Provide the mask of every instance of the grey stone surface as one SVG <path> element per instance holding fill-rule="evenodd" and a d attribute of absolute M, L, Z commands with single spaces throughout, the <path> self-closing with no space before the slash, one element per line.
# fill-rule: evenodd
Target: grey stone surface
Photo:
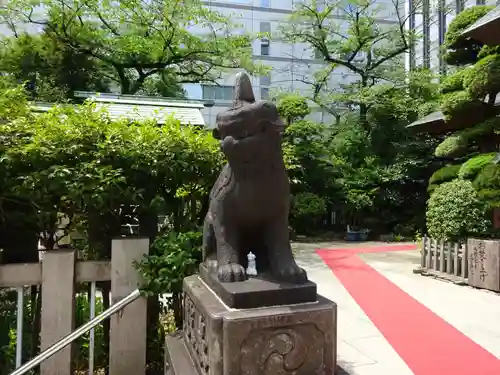
<path fill-rule="evenodd" d="M 274 306 L 314 302 L 317 300 L 317 291 L 316 284 L 310 281 L 300 284 L 296 284 L 272 280 L 272 277 L 260 276 L 250 278 L 242 282 L 234 283 L 225 283 L 219 281 L 215 272 L 210 272 L 203 263 L 200 266 L 200 275 L 203 280 L 218 296 L 228 307 L 232 308 L 245 309 L 270 306 Z"/>
<path fill-rule="evenodd" d="M 248 75 L 240 72 L 236 80 L 235 96 L 232 108 L 217 115 L 217 127 L 214 131 L 214 137 L 220 140 L 222 150 L 228 161 L 221 172 L 211 191 L 209 208 L 204 223 L 203 259 L 206 264 L 216 269 L 219 280 L 223 282 L 238 282 L 246 280 L 247 255 L 251 250 L 256 256 L 257 271 L 261 274 L 272 274 L 275 279 L 295 283 L 307 283 L 307 275 L 304 269 L 297 266 L 290 246 L 288 220 L 290 201 L 290 185 L 283 159 L 281 141 L 284 124 L 280 118 L 276 107 L 273 103 L 264 101 L 256 102 Z"/>
<path fill-rule="evenodd" d="M 498 292 L 500 291 L 500 241 L 496 240 L 468 239 L 467 245 L 468 251 L 468 281 L 469 285 Z"/>
<path fill-rule="evenodd" d="M 277 375 L 281 374 L 300 375 L 333 375 L 336 367 L 336 318 L 337 308 L 334 303 L 318 295 L 318 302 L 294 305 L 248 309 L 231 309 L 224 305 L 221 301 L 197 275 L 185 279 L 184 288 L 185 292 L 184 301 L 185 311 L 183 333 L 186 350 L 192 360 L 192 365 L 199 375 Z M 186 358 L 175 358 L 172 354 L 170 369 L 180 367 L 179 361 L 189 364 Z"/>

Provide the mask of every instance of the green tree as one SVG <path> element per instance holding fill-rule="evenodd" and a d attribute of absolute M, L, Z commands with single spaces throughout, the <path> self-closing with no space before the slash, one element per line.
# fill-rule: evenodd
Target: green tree
<path fill-rule="evenodd" d="M 454 177 L 472 181 L 472 185 L 480 198 L 483 200 L 489 210 L 500 206 L 500 181 L 495 177 L 500 170 L 499 166 L 494 162 L 499 143 L 497 135 L 500 128 L 495 102 L 500 89 L 500 56 L 496 48 L 484 46 L 479 42 L 461 35 L 464 30 L 494 8 L 487 6 L 477 6 L 462 11 L 451 23 L 445 38 L 445 58 L 448 64 L 455 66 L 455 72 L 446 78 L 441 85 L 442 98 L 441 109 L 448 123 L 457 130 L 444 138 L 435 149 L 435 155 L 448 160 L 450 165 L 436 172 L 429 183 L 434 192 L 431 196 L 431 200 L 438 191 L 438 185 Z M 482 233 L 475 231 L 476 235 L 481 234 L 485 235 L 489 231 L 483 226 Z M 440 202 L 444 205 L 449 205 L 444 196 Z M 450 225 L 454 223 L 443 222 L 443 225 Z"/>
<path fill-rule="evenodd" d="M 204 6 L 201 0 L 137 0 L 121 1 L 119 6 L 110 1 L 48 0 L 33 1 L 29 0 L 13 0 L 6 5 L 2 13 L 5 23 L 13 25 L 26 23 L 41 27 L 56 38 L 62 45 L 81 55 L 86 56 L 104 68 L 112 80 L 117 81 L 123 94 L 133 94 L 148 88 L 147 81 L 156 78 L 156 82 L 169 83 L 163 77 L 173 77 L 180 83 L 205 81 L 210 82 L 218 78 L 222 70 L 242 67 L 250 71 L 259 71 L 259 67 L 252 62 L 252 50 L 249 36 L 235 33 L 236 24 L 232 23 L 229 18 Z M 45 11 L 43 15 L 38 6 L 42 6 Z"/>
<path fill-rule="evenodd" d="M 38 35 L 21 34 L 2 39 L 0 53 L 0 72 L 10 75 L 19 82 L 25 82 L 32 98 L 45 101 L 61 101 L 72 97 L 74 90 L 105 92 L 109 91 L 111 82 L 103 68 L 97 60 L 76 51 L 61 43 L 50 33 L 45 32 Z"/>
<path fill-rule="evenodd" d="M 312 99 L 324 109 L 337 116 L 342 107 L 355 109 L 368 130 L 367 116 L 370 108 L 404 81 L 403 57 L 409 50 L 415 39 L 414 35 L 406 30 L 405 23 L 408 16 L 402 13 L 401 3 L 397 2 L 385 9 L 395 16 L 395 24 L 381 23 L 379 17 L 381 8 L 371 0 L 320 1 L 312 0 L 299 5 L 285 25 L 280 29 L 280 37 L 289 42 L 306 44 L 323 62 L 324 67 L 305 79 L 312 89 Z M 349 83 L 332 85 L 330 80 L 337 75 L 347 73 L 352 77 Z M 343 17 L 340 23 L 338 17 Z"/>
<path fill-rule="evenodd" d="M 404 58 L 416 41 L 416 36 L 405 27 L 409 15 L 402 12 L 402 4 L 398 2 L 388 5 L 383 9 L 372 1 L 365 0 L 325 1 L 312 0 L 298 5 L 287 24 L 281 28 L 281 37 L 290 42 L 303 43 L 324 63 L 324 67 L 303 80 L 312 87 L 310 99 L 338 119 L 341 114 L 341 121 L 331 127 L 330 157 L 332 165 L 341 172 L 337 182 L 342 185 L 340 198 L 336 205 L 346 214 L 351 224 L 357 220 L 353 216 L 362 217 L 372 226 L 381 225 L 380 230 L 388 230 L 398 223 L 414 222 L 417 226 L 423 226 L 426 195 L 426 181 L 431 172 L 432 158 L 429 154 L 436 142 L 430 137 L 412 135 L 406 127 L 411 122 L 435 109 L 437 105 L 438 91 L 432 75 L 424 70 L 417 70 L 408 75 L 404 68 Z M 382 12 L 392 14 L 394 22 L 380 22 Z M 339 85 L 337 77 L 346 74 L 350 79 Z M 411 200 L 413 209 L 403 209 Z"/>
<path fill-rule="evenodd" d="M 203 206 L 223 161 L 218 145 L 209 132 L 195 127 L 181 125 L 179 121 L 170 117 L 161 128 L 153 120 L 131 124 L 127 121 L 111 121 L 105 110 L 97 110 L 94 104 L 56 106 L 46 113 L 34 115 L 30 110 L 25 92 L 21 86 L 13 88 L 9 82 L 0 81 L 5 86 L 0 89 L 0 188 L 0 236 L 3 262 L 31 262 L 39 260 L 37 243 L 40 238 L 47 248 L 53 248 L 58 238 L 54 238 L 57 218 L 63 215 L 71 221 L 66 230 L 70 231 L 78 225 L 88 244 L 87 254 L 94 258 L 109 258 L 112 238 L 121 235 L 122 226 L 130 221 L 130 216 L 135 216 L 139 223 L 138 235 L 149 237 L 153 242 L 158 233 L 158 215 L 166 215 L 166 230 L 181 233 L 197 230 L 206 210 Z M 158 338 L 158 304 L 156 299 L 150 306 L 150 337 Z M 109 307 L 109 283 L 101 283 L 97 286 L 103 290 L 103 308 Z M 108 341 L 109 326 L 104 324 L 104 342 Z"/>

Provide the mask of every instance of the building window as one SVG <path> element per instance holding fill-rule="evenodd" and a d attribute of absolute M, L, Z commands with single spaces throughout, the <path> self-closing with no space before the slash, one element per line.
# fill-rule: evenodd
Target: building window
<path fill-rule="evenodd" d="M 261 93 L 261 100 L 265 100 L 269 99 L 269 88 L 262 88 L 260 89 Z"/>
<path fill-rule="evenodd" d="M 269 8 L 270 6 L 270 0 L 260 0 L 260 6 L 263 7 Z"/>
<path fill-rule="evenodd" d="M 271 31 L 271 26 L 270 22 L 260 22 L 260 32 L 263 33 L 270 33 Z"/>
<path fill-rule="evenodd" d="M 269 40 L 270 39 L 265 38 L 261 39 L 261 55 L 264 56 L 268 56 L 269 54 L 269 48 L 270 50 L 269 43 L 270 45 Z"/>
<path fill-rule="evenodd" d="M 260 76 L 260 86 L 269 86 L 271 82 L 271 80 L 270 76 Z"/>
<path fill-rule="evenodd" d="M 229 101 L 233 99 L 234 93 L 234 86 L 222 86 L 206 85 L 202 85 L 202 95 L 204 100 L 222 100 Z"/>

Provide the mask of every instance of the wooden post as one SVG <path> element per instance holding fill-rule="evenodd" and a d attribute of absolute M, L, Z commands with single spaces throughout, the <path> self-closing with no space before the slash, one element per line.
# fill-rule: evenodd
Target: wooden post
<path fill-rule="evenodd" d="M 426 262 L 427 260 L 427 269 L 432 269 L 432 249 L 433 239 L 431 238 L 429 238 L 428 249 L 427 257 Z"/>
<path fill-rule="evenodd" d="M 428 251 L 427 249 L 428 245 L 428 240 L 427 236 L 424 236 L 422 240 L 421 259 L 421 267 L 424 268 L 426 267 L 426 258 Z"/>
<path fill-rule="evenodd" d="M 445 271 L 445 242 L 446 241 L 442 240 L 440 242 L 440 256 L 439 265 L 440 271 L 444 273 Z"/>
<path fill-rule="evenodd" d="M 459 266 L 459 259 L 460 245 L 459 243 L 455 243 L 454 250 L 454 275 L 457 276 L 458 276 Z"/>
<path fill-rule="evenodd" d="M 462 262 L 461 276 L 465 279 L 469 278 L 468 277 L 468 248 L 467 241 L 465 241 L 463 245 Z"/>
<path fill-rule="evenodd" d="M 55 250 L 45 252 L 42 264 L 42 297 L 41 320 L 41 350 L 43 351 L 65 336 L 72 332 L 74 328 L 74 318 L 75 300 L 74 296 L 75 286 L 75 266 L 76 256 L 75 251 L 69 251 Z M 40 367 L 41 375 L 66 375 L 71 374 L 72 346 L 71 344 L 58 353 L 41 363 Z"/>
<path fill-rule="evenodd" d="M 109 375 L 121 375 L 125 374 L 144 375 L 146 368 L 146 346 L 147 324 L 147 298 L 141 297 L 124 308 L 121 312 L 113 315 L 111 319 L 109 371 Z M 149 240 L 145 238 L 122 238 L 112 240 L 111 273 L 111 295 L 113 304 L 125 297 L 140 286 L 140 276 L 134 266 L 134 261 L 140 261 L 149 250 Z"/>
<path fill-rule="evenodd" d="M 438 269 L 439 255 L 439 248 L 440 240 L 435 240 L 434 252 L 433 263 L 433 269 L 437 271 L 440 269 Z"/>
<path fill-rule="evenodd" d="M 448 274 L 452 274 L 453 256 L 452 257 L 453 251 L 453 243 L 449 242 L 447 244 L 447 257 L 446 264 L 447 262 L 446 269 L 446 273 Z"/>

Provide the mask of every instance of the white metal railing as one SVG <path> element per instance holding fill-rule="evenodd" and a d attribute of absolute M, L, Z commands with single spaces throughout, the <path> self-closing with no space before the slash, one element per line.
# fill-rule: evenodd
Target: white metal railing
<path fill-rule="evenodd" d="M 22 356 L 22 341 L 23 319 L 24 295 L 24 287 L 17 288 L 17 335 L 16 342 L 16 370 L 8 375 L 22 375 L 33 369 L 39 365 L 44 361 L 60 351 L 87 332 L 90 332 L 89 343 L 89 375 L 93 375 L 94 359 L 94 347 L 95 343 L 94 330 L 96 326 L 140 297 L 140 292 L 138 288 L 124 298 L 108 308 L 95 318 L 95 306 L 96 286 L 95 282 L 91 282 L 90 320 L 74 331 L 67 335 L 26 363 L 21 366 Z"/>

